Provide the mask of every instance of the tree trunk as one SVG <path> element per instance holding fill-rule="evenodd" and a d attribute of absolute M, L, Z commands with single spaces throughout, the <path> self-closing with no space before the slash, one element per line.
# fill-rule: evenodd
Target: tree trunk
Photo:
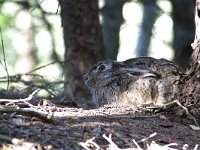
<path fill-rule="evenodd" d="M 180 88 L 180 95 L 179 100 L 189 111 L 196 119 L 199 123 L 200 121 L 200 0 L 197 0 L 196 3 L 195 18 L 195 22 L 196 28 L 194 41 L 192 44 L 193 51 L 192 56 L 191 66 L 190 69 L 183 78 L 180 83 L 179 90 Z"/>
<path fill-rule="evenodd" d="M 156 3 L 156 0 L 142 0 L 141 2 L 143 5 L 143 10 L 142 27 L 141 25 L 139 36 L 137 42 L 136 51 L 135 49 L 136 56 L 148 56 L 148 51 L 151 39 L 152 34 L 152 30 L 155 22 L 160 10 Z"/>
<path fill-rule="evenodd" d="M 184 69 L 188 68 L 190 57 L 192 53 L 191 42 L 192 44 L 194 33 L 194 10 L 195 4 L 194 0 L 171 0 L 172 6 L 173 8 L 172 13 L 172 17 L 174 25 L 173 30 L 174 28 L 174 35 L 173 46 L 175 53 L 174 61 L 178 64 Z"/>
<path fill-rule="evenodd" d="M 121 25 L 123 22 L 124 21 L 122 13 L 123 5 L 128 1 L 126 0 L 105 0 L 105 4 L 101 10 L 100 11 L 101 15 L 102 13 L 103 20 L 102 25 L 103 47 L 102 52 L 105 59 L 109 59 L 116 60 L 117 58 L 119 47 L 120 39 L 119 34 Z"/>
<path fill-rule="evenodd" d="M 84 83 L 83 82 L 82 77 L 91 66 L 100 59 L 100 47 L 101 43 L 100 36 L 100 26 L 98 16 L 98 5 L 97 0 L 59 0 L 61 8 L 61 16 L 62 24 L 64 31 L 64 41 L 66 50 L 65 51 L 65 68 L 66 74 L 65 78 L 66 82 L 65 87 L 65 93 L 70 94 L 71 98 L 84 97 L 88 95 L 85 89 Z"/>

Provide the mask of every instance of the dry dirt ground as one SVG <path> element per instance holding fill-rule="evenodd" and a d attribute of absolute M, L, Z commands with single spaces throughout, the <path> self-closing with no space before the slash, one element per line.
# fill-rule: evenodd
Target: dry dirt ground
<path fill-rule="evenodd" d="M 158 112 L 146 110 L 140 110 L 133 108 L 127 108 L 111 106 L 107 106 L 96 109 L 86 110 L 79 108 L 72 108 L 46 104 L 34 105 L 26 104 L 28 105 L 16 104 L 9 105 L 3 102 L 0 106 L 1 115 L 0 118 L 0 145 L 2 150 L 13 149 L 17 149 L 24 150 L 22 149 L 42 150 L 53 149 L 64 150 L 95 149 L 109 149 L 116 149 L 120 148 L 123 149 L 127 148 L 138 149 L 146 149 L 150 146 L 154 145 L 154 149 L 199 149 L 196 144 L 200 145 L 200 131 L 192 129 L 189 125 L 194 124 L 193 121 L 182 117 L 164 113 L 161 111 Z M 113 135 L 107 141 L 105 137 L 109 138 L 109 134 Z M 137 142 L 134 143 L 133 139 Z M 172 144 L 171 146 L 167 144 Z"/>

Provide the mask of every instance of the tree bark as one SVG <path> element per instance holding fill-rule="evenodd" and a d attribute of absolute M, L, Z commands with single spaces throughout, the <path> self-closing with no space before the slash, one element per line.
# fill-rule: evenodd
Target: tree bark
<path fill-rule="evenodd" d="M 194 41 L 192 44 L 193 51 L 192 56 L 192 60 L 190 64 L 191 66 L 189 70 L 186 74 L 182 79 L 180 83 L 179 90 L 180 88 L 180 95 L 179 99 L 180 101 L 189 111 L 196 119 L 200 124 L 200 0 L 196 0 L 195 18 L 195 22 L 196 28 Z"/>
<path fill-rule="evenodd" d="M 64 41 L 66 50 L 65 51 L 65 68 L 66 73 L 65 78 L 66 82 L 65 87 L 65 93 L 70 95 L 72 97 L 70 98 L 84 97 L 88 95 L 85 89 L 84 83 L 83 82 L 82 77 L 86 72 L 90 66 L 91 66 L 101 58 L 100 53 L 101 40 L 100 39 L 100 26 L 98 16 L 98 5 L 97 0 L 59 0 L 61 8 L 61 16 L 62 24 L 64 32 Z"/>
<path fill-rule="evenodd" d="M 193 0 L 171 0 L 172 6 L 173 7 L 172 12 L 172 17 L 174 25 L 173 27 L 174 33 L 173 46 L 175 53 L 174 61 L 178 64 L 184 69 L 187 69 L 185 68 L 189 67 L 190 57 L 192 53 L 191 43 L 192 43 L 195 30 L 194 21 L 194 13 L 195 1 Z"/>

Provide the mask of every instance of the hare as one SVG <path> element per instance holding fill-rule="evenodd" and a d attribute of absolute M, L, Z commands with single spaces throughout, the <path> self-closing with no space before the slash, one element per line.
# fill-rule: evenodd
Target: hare
<path fill-rule="evenodd" d="M 174 63 L 170 61 L 163 59 L 156 59 L 149 57 L 139 57 L 120 62 L 111 60 L 107 60 L 101 61 L 94 65 L 83 77 L 86 85 L 90 91 L 92 95 L 93 101 L 96 106 L 101 106 L 105 104 L 113 104 L 125 106 L 136 106 L 136 107 L 150 104 L 157 105 L 162 105 L 173 100 L 174 95 L 177 91 L 177 85 L 180 78 L 183 73 L 179 67 Z"/>

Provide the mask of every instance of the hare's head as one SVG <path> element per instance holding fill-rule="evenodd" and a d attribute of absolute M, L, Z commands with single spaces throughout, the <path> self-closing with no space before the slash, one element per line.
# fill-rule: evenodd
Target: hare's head
<path fill-rule="evenodd" d="M 122 76 L 127 76 L 127 78 L 133 78 L 135 79 L 139 77 L 143 77 L 156 76 L 156 73 L 151 71 L 137 66 L 138 65 L 127 64 L 123 62 L 118 62 L 111 60 L 103 60 L 105 61 L 101 61 L 96 64 L 83 76 L 85 83 L 89 89 L 98 89 L 98 88 L 107 86 L 116 81 L 122 78 L 124 77 Z"/>
<path fill-rule="evenodd" d="M 110 60 L 103 60 L 105 61 L 101 61 L 94 65 L 93 66 L 84 76 L 83 78 L 85 82 L 86 85 L 90 88 L 94 88 L 99 87 L 103 85 L 103 81 L 106 79 L 111 78 L 114 71 L 115 70 L 117 69 L 115 68 L 119 66 L 115 64 L 117 63 L 117 62 Z"/>

